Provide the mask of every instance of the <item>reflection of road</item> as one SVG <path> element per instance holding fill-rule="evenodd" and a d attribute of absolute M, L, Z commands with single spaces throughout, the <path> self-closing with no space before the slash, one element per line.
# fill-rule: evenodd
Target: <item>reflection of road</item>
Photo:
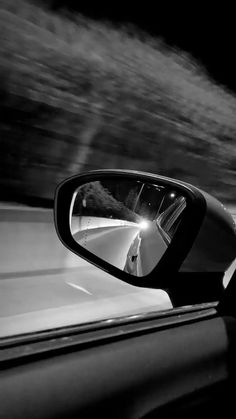
<path fill-rule="evenodd" d="M 74 239 L 80 244 L 88 250 L 103 259 L 117 267 L 123 270 L 126 262 L 127 256 L 130 246 L 134 239 L 137 235 L 139 231 L 139 226 L 116 226 L 114 227 L 108 227 L 96 228 L 82 231 L 78 232 L 74 235 Z"/>
<path fill-rule="evenodd" d="M 116 226 L 93 228 L 89 227 L 74 234 L 73 237 L 79 244 L 100 258 L 129 273 L 138 276 L 143 276 L 149 274 L 157 264 L 167 249 L 167 245 L 155 222 L 147 222 L 147 226 L 143 231 L 139 225 L 120 226 Z"/>

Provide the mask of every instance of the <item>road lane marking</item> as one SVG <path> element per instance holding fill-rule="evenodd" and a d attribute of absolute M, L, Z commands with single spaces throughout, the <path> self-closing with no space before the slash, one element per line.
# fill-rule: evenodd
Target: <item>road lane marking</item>
<path fill-rule="evenodd" d="M 89 295 L 94 295 L 86 289 L 82 287 L 70 282 L 65 282 L 72 287 L 81 291 Z"/>

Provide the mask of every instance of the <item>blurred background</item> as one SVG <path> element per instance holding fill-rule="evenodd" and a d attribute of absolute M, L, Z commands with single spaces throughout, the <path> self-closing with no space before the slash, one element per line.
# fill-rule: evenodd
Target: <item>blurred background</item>
<path fill-rule="evenodd" d="M 106 14 L 101 6 L 87 7 L 79 5 L 79 2 L 10 0 L 0 0 L 0 108 L 0 182 L 2 201 L 21 202 L 37 201 L 42 206 L 51 206 L 56 185 L 66 177 L 91 169 L 104 168 L 124 168 L 148 171 L 187 181 L 206 190 L 221 200 L 229 207 L 235 205 L 236 163 L 236 148 L 235 144 L 236 128 L 236 96 L 229 86 L 225 85 L 208 57 L 208 70 L 202 63 L 207 49 L 201 48 L 200 33 L 197 44 L 190 31 L 181 37 L 179 32 L 167 30 L 160 18 L 155 23 L 151 20 L 152 12 L 142 20 L 137 11 L 123 16 L 120 10 L 108 9 Z M 189 53 L 182 51 L 181 47 L 192 51 L 199 60 Z M 210 67 L 215 69 L 210 75 Z"/>

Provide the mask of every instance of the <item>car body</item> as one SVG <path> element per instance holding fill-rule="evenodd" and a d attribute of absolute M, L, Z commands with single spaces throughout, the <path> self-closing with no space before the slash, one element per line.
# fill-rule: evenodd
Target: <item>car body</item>
<path fill-rule="evenodd" d="M 170 244 L 176 230 L 181 221 L 181 214 L 186 206 L 185 197 L 178 197 L 173 204 L 168 207 L 153 221 L 145 228 L 140 230 L 133 241 L 129 249 L 125 266 L 125 272 L 139 276 L 147 275 L 156 265 L 156 258 L 157 248 L 161 259 Z"/>

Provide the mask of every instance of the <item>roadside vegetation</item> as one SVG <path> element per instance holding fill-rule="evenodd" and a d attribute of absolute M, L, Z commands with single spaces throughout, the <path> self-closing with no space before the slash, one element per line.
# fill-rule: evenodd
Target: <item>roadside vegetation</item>
<path fill-rule="evenodd" d="M 1 80 L 0 99 L 0 183 L 3 190 L 13 194 L 18 190 L 23 194 L 44 198 L 52 198 L 56 184 L 67 176 L 90 169 L 99 168 L 123 168 L 144 170 L 178 178 L 202 187 L 227 203 L 232 202 L 236 184 L 236 99 L 229 91 L 213 82 L 206 73 L 193 59 L 182 52 L 171 50 L 159 40 L 151 38 L 145 33 L 127 28 L 117 28 L 106 22 L 98 23 L 82 16 L 51 12 L 25 0 L 0 0 L 0 74 Z"/>

